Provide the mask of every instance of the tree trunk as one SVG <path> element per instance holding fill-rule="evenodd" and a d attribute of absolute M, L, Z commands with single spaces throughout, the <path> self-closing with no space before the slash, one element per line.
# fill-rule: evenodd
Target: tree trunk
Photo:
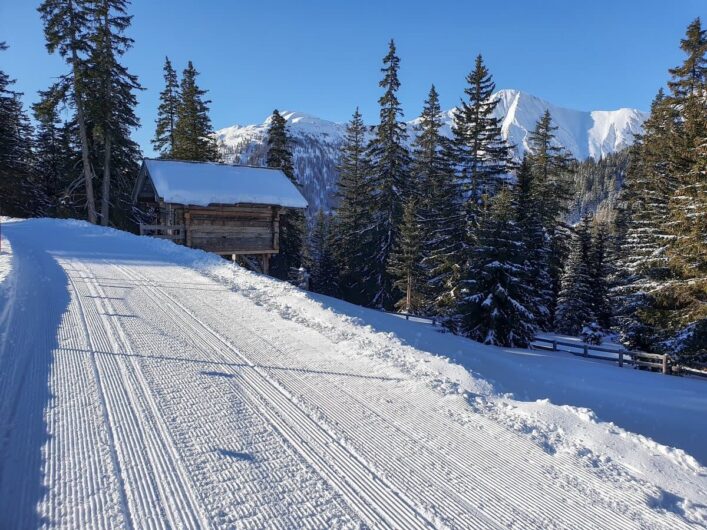
<path fill-rule="evenodd" d="M 110 133 L 106 132 L 104 142 L 104 161 L 101 204 L 101 225 L 105 226 L 109 226 L 110 202 L 111 176 L 110 170 L 111 166 L 111 142 Z"/>
<path fill-rule="evenodd" d="M 97 224 L 97 216 L 94 192 L 93 186 L 94 176 L 93 168 L 90 161 L 89 148 L 85 119 L 83 103 L 79 86 L 78 61 L 78 56 L 74 50 L 72 57 L 73 63 L 73 72 L 74 98 L 77 111 L 77 118 L 79 127 L 80 135 L 84 181 L 86 193 L 86 199 L 89 223 Z"/>
<path fill-rule="evenodd" d="M 410 313 L 411 308 L 412 288 L 412 279 L 410 274 L 408 274 L 407 282 L 406 297 L 406 313 Z"/>

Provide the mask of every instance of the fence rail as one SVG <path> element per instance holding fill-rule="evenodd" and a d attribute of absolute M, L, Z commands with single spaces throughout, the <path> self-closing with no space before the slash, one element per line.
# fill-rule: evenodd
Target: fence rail
<path fill-rule="evenodd" d="M 535 337 L 531 343 L 531 348 L 565 352 L 592 359 L 614 362 L 621 368 L 624 364 L 639 368 L 645 368 L 658 371 L 664 374 L 685 374 L 707 378 L 707 364 L 703 367 L 690 367 L 675 363 L 669 355 L 627 350 L 619 348 L 611 348 L 592 345 L 581 342 L 572 343 L 554 339 L 548 339 L 541 337 Z M 419 315 L 386 311 L 381 309 L 380 312 L 408 320 L 437 326 L 441 323 L 437 318 Z M 614 354 L 614 356 L 604 355 L 598 355 L 594 352 L 606 354 Z M 572 348 L 572 350 L 562 348 Z"/>
<path fill-rule="evenodd" d="M 185 225 L 167 225 L 145 224 L 140 224 L 140 235 L 146 235 L 157 238 L 170 240 L 181 241 L 185 239 Z"/>
<path fill-rule="evenodd" d="M 664 374 L 668 374 L 672 373 L 674 367 L 669 356 L 665 354 L 657 354 L 619 349 L 614 349 L 591 345 L 586 343 L 572 343 L 538 337 L 535 337 L 533 342 L 550 344 L 550 346 L 543 346 L 535 345 L 536 348 L 547 349 L 555 351 L 563 351 L 584 357 L 617 362 L 620 368 L 625 364 L 631 364 L 636 367 L 641 367 L 660 370 Z M 617 357 L 609 357 L 605 355 L 596 355 L 590 352 L 594 351 L 605 353 L 613 353 Z M 573 348 L 581 350 L 581 352 L 573 351 L 559 348 L 559 346 Z"/>

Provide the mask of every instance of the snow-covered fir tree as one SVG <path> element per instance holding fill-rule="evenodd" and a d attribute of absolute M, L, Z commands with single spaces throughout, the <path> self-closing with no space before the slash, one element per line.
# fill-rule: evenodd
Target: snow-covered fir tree
<path fill-rule="evenodd" d="M 679 111 L 681 119 L 677 123 L 676 137 L 672 145 L 671 159 L 675 181 L 675 189 L 668 206 L 670 216 L 668 229 L 672 237 L 667 250 L 668 261 L 674 280 L 656 296 L 660 304 L 669 306 L 668 313 L 672 318 L 666 329 L 671 337 L 666 347 L 674 348 L 685 359 L 707 358 L 707 30 L 702 28 L 701 20 L 697 18 L 689 25 L 680 46 L 686 57 L 681 65 L 670 70 L 671 79 L 668 83 L 671 93 L 669 100 Z"/>
<path fill-rule="evenodd" d="M 448 313 L 454 304 L 454 290 L 459 284 L 461 254 L 464 237 L 462 207 L 462 197 L 455 175 L 450 141 L 440 131 L 442 126 L 441 111 L 438 93 L 432 85 L 416 128 L 416 135 L 412 149 L 411 179 L 418 185 L 416 194 L 422 241 L 422 265 L 427 279 L 419 294 L 425 298 L 424 304 L 429 310 L 441 315 Z"/>
<path fill-rule="evenodd" d="M 592 309 L 597 324 L 604 330 L 608 330 L 611 326 L 612 309 L 609 294 L 609 278 L 613 276 L 611 269 L 609 249 L 609 232 L 606 224 L 594 218 L 594 226 L 592 234 L 592 249 L 589 258 L 589 268 L 592 279 Z"/>
<path fill-rule="evenodd" d="M 549 251 L 548 260 L 548 271 L 552 293 L 545 304 L 549 312 L 549 321 L 554 322 L 556 304 L 564 262 L 568 251 L 569 231 L 563 220 L 568 211 L 568 207 L 572 198 L 572 179 L 573 159 L 563 148 L 557 145 L 555 134 L 557 127 L 553 125 L 551 114 L 547 110 L 536 124 L 535 128 L 528 138 L 528 161 L 532 178 L 532 187 L 533 203 L 547 237 Z"/>
<path fill-rule="evenodd" d="M 371 300 L 374 293 L 372 264 L 373 260 L 373 241 L 374 231 L 372 203 L 374 193 L 373 184 L 370 178 L 370 167 L 365 154 L 366 148 L 366 129 L 360 111 L 356 109 L 347 127 L 339 158 L 339 176 L 338 195 L 339 205 L 336 211 L 336 256 L 339 269 L 339 285 L 343 298 L 354 303 L 365 304 Z"/>
<path fill-rule="evenodd" d="M 480 220 L 476 246 L 473 250 L 469 266 L 463 281 L 455 319 L 449 322 L 459 332 L 475 340 L 488 344 L 522 347 L 528 346 L 536 331 L 535 318 L 531 307 L 532 293 L 528 280 L 529 274 L 525 259 L 526 251 L 517 221 L 517 208 L 512 190 L 505 186 L 491 199 L 489 207 Z"/>
<path fill-rule="evenodd" d="M 179 83 L 177 75 L 168 57 L 165 57 L 165 63 L 163 68 L 165 87 L 160 94 L 160 103 L 158 110 L 156 122 L 155 135 L 152 141 L 153 148 L 158 152 L 161 158 L 172 158 L 175 143 L 174 134 L 177 117 L 178 106 L 181 98 L 179 90 Z"/>
<path fill-rule="evenodd" d="M 173 145 L 171 157 L 176 159 L 198 161 L 217 161 L 219 157 L 209 115 L 209 100 L 204 99 L 207 91 L 198 86 L 196 79 L 199 74 L 190 60 L 183 73 L 180 88 L 180 97 L 177 109 L 177 116 L 173 133 Z"/>
<path fill-rule="evenodd" d="M 591 216 L 585 216 L 576 228 L 570 247 L 570 251 L 561 281 L 561 288 L 558 298 L 556 316 L 556 329 L 561 332 L 572 335 L 578 335 L 585 326 L 595 322 L 596 316 L 593 309 L 594 305 L 593 280 L 591 268 L 592 247 L 591 236 Z"/>
<path fill-rule="evenodd" d="M 388 272 L 394 279 L 394 288 L 403 295 L 395 304 L 396 310 L 408 313 L 418 313 L 425 305 L 422 291 L 425 283 L 425 270 L 422 265 L 422 255 L 423 235 L 418 216 L 418 203 L 413 197 L 405 203 L 402 222 L 398 239 L 389 260 Z"/>
<path fill-rule="evenodd" d="M 495 83 L 480 54 L 476 58 L 474 70 L 466 76 L 467 86 L 464 91 L 466 97 L 455 112 L 452 129 L 456 150 L 457 162 L 461 171 L 460 179 L 470 201 L 476 207 L 489 200 L 502 183 L 501 177 L 508 173 L 512 166 L 511 150 L 501 133 L 501 119 L 493 114 L 500 101 L 491 97 L 495 89 Z"/>
<path fill-rule="evenodd" d="M 655 345 L 665 338 L 647 316 L 660 311 L 654 294 L 671 276 L 668 260 L 667 250 L 672 237 L 666 224 L 669 214 L 668 203 L 675 187 L 675 181 L 668 160 L 678 117 L 676 112 L 661 90 L 653 102 L 649 119 L 644 124 L 644 133 L 632 150 L 632 159 L 627 172 L 625 187 L 621 194 L 619 204 L 619 231 L 621 240 L 619 262 L 620 273 L 617 284 L 613 291 L 616 319 L 624 343 L 631 347 L 641 349 L 654 349 Z"/>
<path fill-rule="evenodd" d="M 280 216 L 280 252 L 274 256 L 271 271 L 274 276 L 283 279 L 288 279 L 292 271 L 300 268 L 303 264 L 302 257 L 304 246 L 304 240 L 305 222 L 304 215 L 299 209 L 286 209 L 285 213 Z M 267 167 L 281 169 L 295 186 L 299 186 L 293 167 L 291 142 L 288 134 L 286 121 L 277 110 L 273 111 L 268 132 L 268 139 Z"/>
<path fill-rule="evenodd" d="M 592 234 L 592 244 L 589 259 L 589 267 L 591 279 L 592 309 L 597 325 L 604 330 L 608 330 L 611 325 L 612 310 L 609 295 L 609 286 L 608 279 L 611 275 L 609 262 L 608 245 L 609 239 L 608 230 L 605 224 L 597 221 L 594 217 L 594 226 Z"/>
<path fill-rule="evenodd" d="M 550 329 L 552 324 L 550 310 L 554 296 L 550 271 L 550 240 L 542 221 L 539 202 L 541 198 L 537 195 L 533 180 L 533 174 L 528 158 L 524 157 L 517 171 L 515 191 L 517 208 L 517 221 L 526 252 L 525 260 L 529 275 L 528 280 L 531 287 L 531 301 L 529 306 L 535 316 L 536 324 L 542 329 L 546 330 Z"/>
<path fill-rule="evenodd" d="M 403 205 L 410 192 L 410 181 L 409 176 L 410 156 L 405 145 L 407 137 L 405 125 L 402 121 L 403 112 L 397 94 L 400 84 L 398 74 L 400 61 L 396 53 L 395 43 L 391 39 L 388 52 L 384 58 L 382 71 L 384 76 L 378 85 L 385 90 L 379 99 L 380 111 L 380 122 L 367 149 L 367 157 L 370 162 L 370 177 L 374 193 L 370 205 L 373 210 L 372 223 L 369 228 L 373 235 L 374 254 L 372 264 L 372 279 L 376 290 L 368 303 L 374 306 L 392 307 L 394 300 L 392 280 L 387 270 L 390 254 L 396 245 L 402 217 Z"/>

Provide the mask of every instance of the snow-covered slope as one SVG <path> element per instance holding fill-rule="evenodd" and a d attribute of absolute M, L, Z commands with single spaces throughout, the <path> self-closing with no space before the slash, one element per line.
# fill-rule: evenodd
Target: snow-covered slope
<path fill-rule="evenodd" d="M 706 412 L 707 386 L 704 382 L 619 368 L 559 353 L 493 348 L 440 332 L 435 328 L 307 292 L 236 267 L 214 255 L 81 222 L 44 219 L 18 222 L 2 227 L 12 245 L 11 290 L 0 302 L 0 329 L 10 330 L 0 349 L 0 528 L 373 528 L 676 529 L 704 527 L 707 522 L 707 470 L 696 458 L 705 461 Z"/>
<path fill-rule="evenodd" d="M 574 157 L 581 160 L 589 157 L 600 158 L 632 144 L 635 134 L 641 132 L 643 122 L 648 115 L 635 109 L 621 109 L 614 111 L 596 111 L 586 112 L 563 108 L 526 93 L 515 90 L 501 90 L 493 96 L 501 100 L 496 110 L 498 117 L 503 119 L 503 135 L 515 148 L 515 155 L 519 160 L 527 148 L 527 136 L 545 110 L 549 110 L 558 129 L 557 136 L 558 143 L 572 153 Z M 304 189 L 304 194 L 311 206 L 311 212 L 321 208 L 328 209 L 334 204 L 338 175 L 336 169 L 339 149 L 345 133 L 345 125 L 296 112 L 283 112 L 294 142 L 294 158 L 297 175 Z M 266 134 L 270 120 L 269 116 L 263 124 L 242 126 L 236 125 L 217 131 L 216 135 L 227 162 L 259 165 L 264 163 Z M 451 126 L 454 109 L 443 113 L 444 131 L 447 135 L 451 134 Z M 418 118 L 407 123 L 411 138 L 414 134 L 414 127 L 418 122 Z"/>

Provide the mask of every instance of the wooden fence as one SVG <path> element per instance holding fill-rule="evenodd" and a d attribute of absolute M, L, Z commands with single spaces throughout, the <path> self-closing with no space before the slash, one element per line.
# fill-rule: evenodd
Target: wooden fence
<path fill-rule="evenodd" d="M 686 366 L 675 363 L 669 355 L 635 351 L 591 345 L 583 342 L 565 342 L 560 340 L 535 337 L 531 343 L 531 348 L 566 352 L 575 355 L 593 359 L 614 362 L 621 368 L 625 365 L 657 371 L 665 374 L 698 376 L 707 379 L 707 364 L 692 366 Z M 384 313 L 408 320 L 436 326 L 440 325 L 439 319 L 432 317 L 379 310 Z"/>
<path fill-rule="evenodd" d="M 549 339 L 537 337 L 533 340 L 533 343 L 543 343 L 532 345 L 536 348 L 557 351 L 562 351 L 589 358 L 617 362 L 619 367 L 623 367 L 624 363 L 637 367 L 660 371 L 664 374 L 670 374 L 676 366 L 674 366 L 671 359 L 668 355 L 608 348 L 584 343 L 574 343 L 559 341 L 555 339 Z M 608 354 L 615 354 L 613 356 L 603 355 L 599 355 L 593 352 Z M 580 351 L 569 350 L 564 348 L 573 348 Z"/>
<path fill-rule="evenodd" d="M 153 237 L 183 242 L 185 239 L 185 225 L 162 225 L 140 224 L 140 235 L 147 235 Z"/>

